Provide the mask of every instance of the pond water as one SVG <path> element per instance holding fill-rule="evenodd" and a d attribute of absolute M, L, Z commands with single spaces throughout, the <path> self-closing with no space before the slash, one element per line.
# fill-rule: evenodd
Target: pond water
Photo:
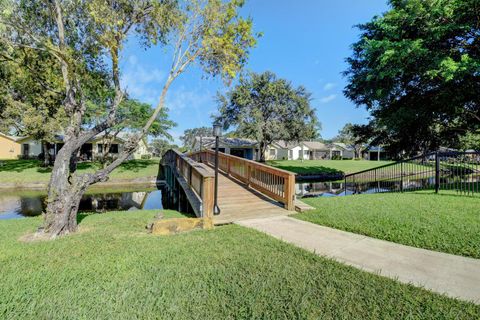
<path fill-rule="evenodd" d="M 162 209 L 162 191 L 155 189 L 133 191 L 132 190 L 122 191 L 115 190 L 110 192 L 104 192 L 96 191 L 85 195 L 82 199 L 80 205 L 80 211 L 87 212 L 96 212 L 132 210 L 145 209 Z M 19 218 L 37 216 L 41 214 L 45 208 L 45 194 L 15 192 L 17 193 L 0 193 L 0 220 L 5 219 L 15 219 Z"/>

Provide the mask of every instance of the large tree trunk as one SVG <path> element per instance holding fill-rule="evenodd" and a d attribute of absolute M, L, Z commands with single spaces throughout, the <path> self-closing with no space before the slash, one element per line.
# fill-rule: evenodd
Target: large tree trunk
<path fill-rule="evenodd" d="M 41 231 L 53 238 L 60 235 L 68 234 L 77 230 L 77 215 L 80 201 L 86 190 L 89 184 L 87 180 L 83 180 L 78 176 L 72 176 L 72 172 L 76 170 L 76 151 L 71 144 L 67 143 L 59 152 L 56 158 L 49 185 L 48 190 L 47 206 L 44 224 Z"/>
<path fill-rule="evenodd" d="M 46 141 L 43 141 L 42 143 L 43 161 L 43 165 L 44 167 L 48 167 L 50 164 L 50 156 L 48 152 L 48 145 Z"/>

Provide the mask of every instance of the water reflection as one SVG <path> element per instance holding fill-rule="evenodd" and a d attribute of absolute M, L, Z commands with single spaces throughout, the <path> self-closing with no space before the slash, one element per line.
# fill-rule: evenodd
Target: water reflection
<path fill-rule="evenodd" d="M 89 212 L 102 212 L 115 210 L 122 211 L 120 210 L 157 209 L 162 209 L 162 194 L 160 190 L 149 190 L 145 191 L 130 191 L 124 192 L 118 191 L 107 193 L 93 193 L 85 195 L 80 202 L 80 211 Z M 36 195 L 2 194 L 0 197 L 0 219 L 13 219 L 40 215 L 45 210 L 45 195 Z"/>

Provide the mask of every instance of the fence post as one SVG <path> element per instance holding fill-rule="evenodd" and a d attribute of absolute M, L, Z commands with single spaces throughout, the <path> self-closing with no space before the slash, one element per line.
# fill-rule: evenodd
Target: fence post
<path fill-rule="evenodd" d="M 440 184 L 440 164 L 439 153 L 437 150 L 435 153 L 435 193 L 437 193 L 439 192 Z"/>
<path fill-rule="evenodd" d="M 403 171 L 403 162 L 399 163 L 401 164 L 401 170 L 400 174 L 401 178 L 400 183 L 400 191 L 403 192 L 403 174 L 404 176 Z"/>

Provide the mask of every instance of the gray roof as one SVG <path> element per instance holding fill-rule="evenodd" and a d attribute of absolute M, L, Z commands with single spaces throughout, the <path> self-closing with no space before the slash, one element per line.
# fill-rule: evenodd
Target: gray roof
<path fill-rule="evenodd" d="M 231 147 L 255 147 L 259 144 L 256 140 L 243 138 L 234 138 L 220 137 L 220 144 L 224 146 Z M 201 139 L 203 147 L 204 146 L 213 146 L 215 142 L 215 137 L 202 137 Z M 195 137 L 195 144 L 200 143 L 200 137 L 196 136 L 198 137 Z"/>
<path fill-rule="evenodd" d="M 274 144 L 283 149 L 291 149 L 299 145 L 299 143 L 297 142 L 288 141 L 280 140 L 273 143 Z"/>
<path fill-rule="evenodd" d="M 302 143 L 307 147 L 312 150 L 330 150 L 330 147 L 324 143 L 317 141 L 303 141 Z"/>

